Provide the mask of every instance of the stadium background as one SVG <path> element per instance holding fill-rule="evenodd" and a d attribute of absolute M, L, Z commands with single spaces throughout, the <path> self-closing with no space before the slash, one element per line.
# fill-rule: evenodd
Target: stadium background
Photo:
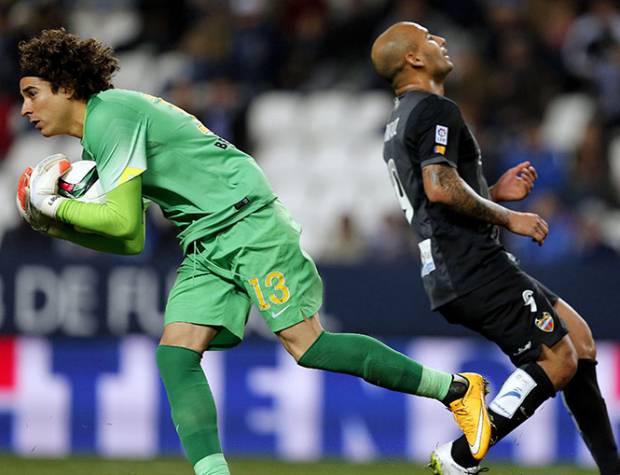
<path fill-rule="evenodd" d="M 16 44 L 44 28 L 63 26 L 83 36 L 94 36 L 115 46 L 122 68 L 115 82 L 118 87 L 138 89 L 166 98 L 199 117 L 208 127 L 254 155 L 304 230 L 303 244 L 316 259 L 326 284 L 325 323 L 331 329 L 375 334 L 423 362 L 449 370 L 476 369 L 489 375 L 496 388 L 510 371 L 509 361 L 489 344 L 431 313 L 418 276 L 417 246 L 400 213 L 381 158 L 383 126 L 392 102 L 387 88 L 373 73 L 367 57 L 371 41 L 394 21 L 416 20 L 446 38 L 455 66 L 446 93 L 460 104 L 481 145 L 486 173 L 491 182 L 508 167 L 530 159 L 541 175 L 530 199 L 515 206 L 538 212 L 550 223 L 551 232 L 542 249 L 521 238 L 505 236 L 507 245 L 531 272 L 573 304 L 591 324 L 599 344 L 599 373 L 617 434 L 620 427 L 620 325 L 617 315 L 620 238 L 620 13 L 616 1 L 538 0 L 308 0 L 48 1 L 0 1 L 0 199 L 0 316 L 0 451 L 32 457 L 88 453 L 112 457 L 145 457 L 180 453 L 154 364 L 153 347 L 160 329 L 165 296 L 180 256 L 173 232 L 154 209 L 149 212 L 147 250 L 139 257 L 104 256 L 38 236 L 19 221 L 13 203 L 16 178 L 25 167 L 56 151 L 79 158 L 79 142 L 71 138 L 42 139 L 19 114 Z M 253 316 L 245 344 L 232 351 L 210 355 L 204 364 L 218 400 L 224 445 L 229 454 L 303 460 L 331 457 L 358 460 L 389 458 L 424 460 L 435 445 L 455 435 L 448 413 L 431 402 L 378 390 L 350 378 L 298 369 Z M 492 456 L 521 464 L 592 463 L 558 397 L 551 401 L 523 429 L 497 447 Z"/>

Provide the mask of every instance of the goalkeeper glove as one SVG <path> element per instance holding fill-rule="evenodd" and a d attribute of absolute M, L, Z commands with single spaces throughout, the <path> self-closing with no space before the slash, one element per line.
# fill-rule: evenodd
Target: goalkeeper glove
<path fill-rule="evenodd" d="M 55 154 L 46 158 L 34 167 L 30 176 L 30 205 L 44 215 L 54 219 L 62 202 L 67 199 L 58 195 L 58 178 L 65 173 L 71 168 L 71 164 L 64 154 Z"/>
<path fill-rule="evenodd" d="M 46 233 L 52 223 L 51 219 L 43 215 L 35 209 L 33 209 L 30 203 L 30 180 L 33 169 L 31 167 L 27 167 L 20 177 L 18 183 L 16 198 L 17 207 L 20 215 L 35 231 Z"/>

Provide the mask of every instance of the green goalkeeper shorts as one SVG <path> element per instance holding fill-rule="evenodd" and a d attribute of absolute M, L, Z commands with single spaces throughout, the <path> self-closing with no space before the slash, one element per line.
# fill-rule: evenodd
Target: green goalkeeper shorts
<path fill-rule="evenodd" d="M 176 280 L 168 298 L 165 314 L 165 323 L 184 322 L 219 327 L 220 331 L 211 343 L 208 349 L 222 349 L 234 346 L 242 340 L 252 302 L 256 305 L 266 323 L 273 332 L 278 332 L 294 325 L 315 314 L 322 304 L 323 286 L 314 262 L 300 247 L 300 227 L 290 217 L 285 207 L 277 200 L 212 236 L 203 238 L 190 245 L 187 254 L 179 267 Z"/>

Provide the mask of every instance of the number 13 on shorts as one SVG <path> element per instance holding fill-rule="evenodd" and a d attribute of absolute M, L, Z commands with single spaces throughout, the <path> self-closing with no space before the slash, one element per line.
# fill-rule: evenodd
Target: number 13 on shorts
<path fill-rule="evenodd" d="M 263 311 L 269 309 L 272 305 L 266 300 L 268 300 L 275 305 L 280 305 L 286 303 L 290 298 L 290 291 L 286 284 L 286 280 L 283 274 L 277 271 L 274 271 L 267 274 L 262 285 L 266 290 L 268 299 L 262 289 L 260 280 L 257 278 L 248 279 L 250 284 L 254 290 L 258 300 L 260 310 Z"/>

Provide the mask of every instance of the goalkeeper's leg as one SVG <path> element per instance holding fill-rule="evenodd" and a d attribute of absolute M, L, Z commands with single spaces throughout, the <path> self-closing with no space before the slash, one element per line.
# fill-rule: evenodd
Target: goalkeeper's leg
<path fill-rule="evenodd" d="M 157 350 L 157 362 L 162 380 L 165 386 L 171 409 L 171 414 L 174 424 L 187 456 L 197 475 L 229 475 L 229 470 L 221 449 L 218 434 L 216 410 L 210 387 L 200 365 L 203 350 L 217 333 L 214 328 L 186 323 L 173 323 L 165 327 L 164 334 Z"/>
<path fill-rule="evenodd" d="M 348 374 L 360 377 L 373 384 L 392 390 L 435 399 L 443 403 L 452 411 L 456 421 L 468 439 L 473 456 L 480 460 L 486 453 L 490 441 L 491 427 L 485 403 L 486 387 L 485 380 L 479 375 L 472 373 L 454 375 L 425 366 L 392 349 L 374 338 L 359 334 L 335 333 L 324 332 L 316 315 L 282 331 L 278 335 L 285 347 L 301 366 Z"/>
<path fill-rule="evenodd" d="M 302 367 L 321 369 L 358 376 L 371 383 L 392 390 L 442 400 L 449 396 L 453 375 L 424 366 L 387 346 L 378 340 L 365 335 L 346 333 L 331 333 L 323 331 L 317 313 L 316 315 L 278 333 L 278 337 L 288 351 Z M 463 395 L 468 384 L 463 383 Z"/>

